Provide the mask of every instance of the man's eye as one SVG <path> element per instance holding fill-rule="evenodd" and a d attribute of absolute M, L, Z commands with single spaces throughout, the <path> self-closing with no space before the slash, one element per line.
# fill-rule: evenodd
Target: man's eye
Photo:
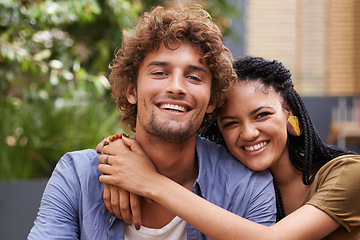
<path fill-rule="evenodd" d="M 163 72 L 153 72 L 152 75 L 154 75 L 161 76 L 166 74 Z"/>
<path fill-rule="evenodd" d="M 194 81 L 199 82 L 201 81 L 201 79 L 195 76 L 190 76 L 187 78 L 189 78 Z"/>

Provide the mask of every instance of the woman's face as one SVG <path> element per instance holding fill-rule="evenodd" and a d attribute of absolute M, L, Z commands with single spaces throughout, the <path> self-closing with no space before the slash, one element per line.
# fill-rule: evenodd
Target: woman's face
<path fill-rule="evenodd" d="M 282 159 L 289 160 L 287 141 L 287 133 L 286 122 L 291 113 L 283 108 L 283 98 L 270 87 L 266 87 L 259 81 L 252 81 L 250 82 L 240 82 L 236 84 L 227 97 L 227 101 L 225 105 L 221 110 L 218 120 L 218 124 L 225 140 L 228 148 L 235 157 L 252 170 L 259 171 L 269 168 Z"/>

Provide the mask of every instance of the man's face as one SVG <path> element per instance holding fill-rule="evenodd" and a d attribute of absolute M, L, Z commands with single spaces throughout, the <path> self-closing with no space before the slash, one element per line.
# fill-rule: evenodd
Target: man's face
<path fill-rule="evenodd" d="M 172 50 L 168 49 L 162 43 L 159 50 L 149 53 L 144 59 L 142 64 L 139 69 L 136 93 L 128 94 L 128 99 L 130 103 L 137 104 L 137 120 L 136 129 L 137 133 L 144 132 L 150 136 L 155 136 L 160 140 L 172 143 L 181 143 L 194 136 L 199 128 L 204 118 L 205 112 L 210 112 L 214 109 L 213 105 L 209 106 L 212 79 L 211 74 L 207 66 L 200 62 L 201 56 L 196 47 L 187 42 L 177 42 L 169 45 Z"/>

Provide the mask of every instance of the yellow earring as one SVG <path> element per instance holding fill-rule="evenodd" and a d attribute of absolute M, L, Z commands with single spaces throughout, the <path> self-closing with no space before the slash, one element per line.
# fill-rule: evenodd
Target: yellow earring
<path fill-rule="evenodd" d="M 303 132 L 303 127 L 299 120 L 297 116 L 290 116 L 287 121 L 287 129 L 290 134 L 294 136 L 300 136 Z"/>

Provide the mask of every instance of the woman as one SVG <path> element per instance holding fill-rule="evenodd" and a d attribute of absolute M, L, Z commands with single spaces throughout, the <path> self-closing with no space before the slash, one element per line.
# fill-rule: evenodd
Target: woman
<path fill-rule="evenodd" d="M 110 168 L 104 164 L 104 155 L 99 158 L 100 162 L 99 170 L 105 174 L 100 177 L 101 182 L 123 188 L 131 192 L 151 199 L 159 203 L 213 239 L 323 239 L 360 239 L 360 208 L 357 202 L 360 198 L 360 156 L 325 144 L 320 138 L 315 129 L 300 97 L 293 88 L 290 71 L 277 61 L 271 61 L 255 57 L 245 57 L 235 62 L 234 67 L 238 75 L 238 82 L 229 93 L 225 105 L 220 109 L 217 123 L 211 126 L 204 136 L 226 145 L 231 153 L 245 165 L 256 171 L 269 168 L 273 176 L 277 191 L 278 223 L 270 227 L 263 226 L 240 217 L 224 210 L 200 198 L 164 176 L 157 174 L 154 168 L 133 139 L 125 138 L 121 141 L 115 141 L 104 148 L 104 154 L 120 155 L 119 146 L 126 144 L 131 149 L 125 157 L 118 156 Z"/>

